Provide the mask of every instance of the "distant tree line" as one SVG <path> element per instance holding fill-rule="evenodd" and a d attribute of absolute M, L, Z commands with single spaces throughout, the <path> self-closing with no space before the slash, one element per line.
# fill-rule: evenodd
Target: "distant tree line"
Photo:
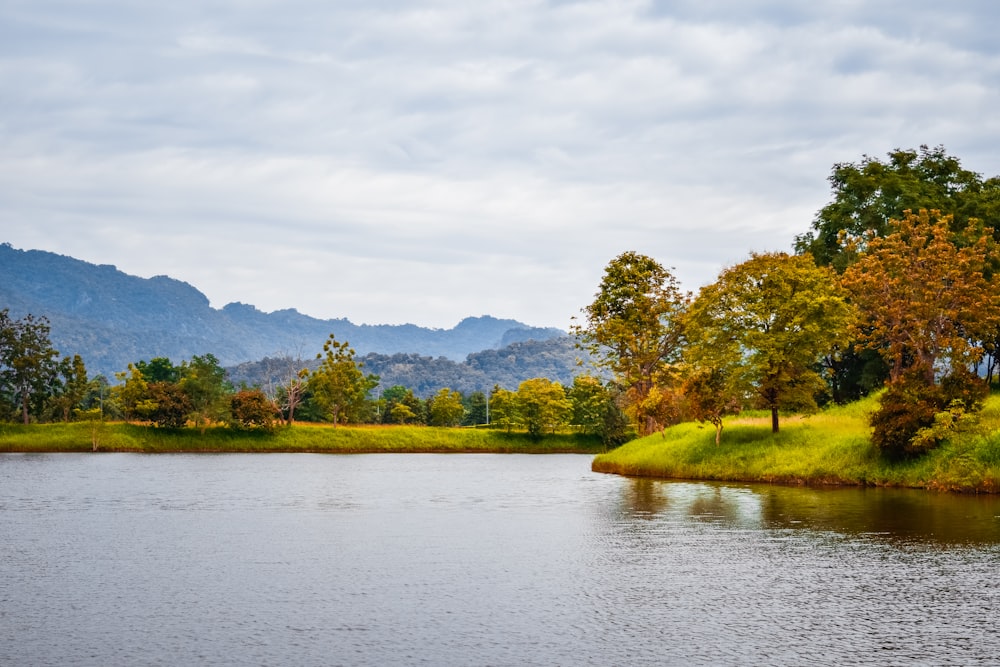
<path fill-rule="evenodd" d="M 196 355 L 177 364 L 164 356 L 135 362 L 116 375 L 116 384 L 110 385 L 102 375 L 90 380 L 80 356 L 61 359 L 49 340 L 47 320 L 30 316 L 16 321 L 0 310 L 0 373 L 3 419 L 25 423 L 85 420 L 121 420 L 163 428 L 205 427 L 224 423 L 235 429 L 271 431 L 280 424 L 292 425 L 296 420 L 339 424 L 400 424 L 448 427 L 480 425 L 527 432 L 535 437 L 566 429 L 603 436 L 612 445 L 629 438 L 626 421 L 620 416 L 608 386 L 586 374 L 574 378 L 572 388 L 542 377 L 521 382 L 514 392 L 496 385 L 484 394 L 480 390 L 467 394 L 445 387 L 423 400 L 410 389 L 397 384 L 381 391 L 378 376 L 366 372 L 349 344 L 331 335 L 310 367 L 290 358 L 271 360 L 266 384 L 233 386 L 214 354 Z"/>

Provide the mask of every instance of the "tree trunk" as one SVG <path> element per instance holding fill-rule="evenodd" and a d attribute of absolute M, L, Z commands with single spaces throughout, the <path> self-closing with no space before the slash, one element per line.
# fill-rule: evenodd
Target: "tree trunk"
<path fill-rule="evenodd" d="M 771 415 L 772 433 L 778 433 L 779 431 L 778 406 L 771 406 Z"/>

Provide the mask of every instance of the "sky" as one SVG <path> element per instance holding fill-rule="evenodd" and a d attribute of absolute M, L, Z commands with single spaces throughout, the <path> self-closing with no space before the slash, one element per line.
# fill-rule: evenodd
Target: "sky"
<path fill-rule="evenodd" d="M 565 329 L 592 299 L 609 260 L 634 250 L 669 266 L 684 289 L 695 291 L 753 252 L 789 250 L 831 196 L 828 179 L 833 165 L 904 148 L 942 145 L 968 168 L 988 177 L 1000 174 L 1000 14 L 995 1 L 604 0 L 176 0 L 154 3 L 119 0 L 4 0 L 0 5 L 0 242 L 67 255 L 141 276 L 168 275 L 198 287 L 217 309 L 233 301 L 367 324 L 402 323 L 448 329 L 467 316 L 490 315 Z"/>

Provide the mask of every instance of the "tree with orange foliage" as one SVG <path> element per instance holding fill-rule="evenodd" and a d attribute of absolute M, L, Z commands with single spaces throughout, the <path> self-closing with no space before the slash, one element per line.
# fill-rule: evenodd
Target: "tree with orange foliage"
<path fill-rule="evenodd" d="M 857 328 L 857 336 L 862 346 L 879 351 L 890 368 L 890 382 L 898 382 L 907 373 L 916 373 L 930 386 L 941 373 L 971 367 L 982 355 L 981 340 L 996 326 L 1000 301 L 990 268 L 998 257 L 991 230 L 973 223 L 958 237 L 951 232 L 952 216 L 922 209 L 918 214 L 907 210 L 901 220 L 890 220 L 888 234 L 884 236 L 864 236 L 853 241 L 861 251 L 859 259 L 846 270 L 842 279 L 861 315 Z"/>

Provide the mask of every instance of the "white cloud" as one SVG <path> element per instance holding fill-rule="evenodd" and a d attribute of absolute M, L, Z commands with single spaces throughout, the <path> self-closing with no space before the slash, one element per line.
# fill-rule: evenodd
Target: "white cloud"
<path fill-rule="evenodd" d="M 693 290 L 752 250 L 787 249 L 828 197 L 826 177 L 833 164 L 902 147 L 942 143 L 969 168 L 991 175 L 1000 173 L 997 147 L 1000 58 L 991 38 L 996 22 L 988 4 L 969 4 L 965 12 L 928 2 L 871 7 L 870 3 L 518 1 L 379 3 L 182 2 L 143 8 L 113 0 L 99 3 L 13 2 L 0 9 L 0 130 L 0 220 L 6 241 L 115 265 L 139 275 L 170 274 L 202 289 L 217 307 L 231 300 L 371 323 L 407 321 L 449 327 L 466 315 L 486 313 L 562 327 L 592 296 L 606 261 L 628 248 L 656 256 Z"/>

